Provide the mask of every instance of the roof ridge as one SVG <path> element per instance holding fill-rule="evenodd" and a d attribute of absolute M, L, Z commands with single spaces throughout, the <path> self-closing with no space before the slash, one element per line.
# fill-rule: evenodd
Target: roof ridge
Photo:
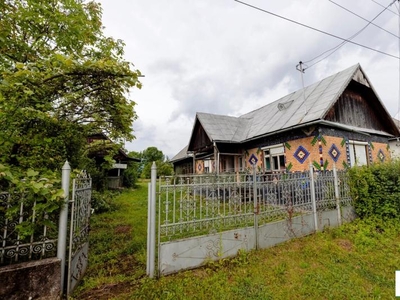
<path fill-rule="evenodd" d="M 328 76 L 316 82 L 310 84 L 303 88 L 298 89 L 294 91 L 293 92 L 281 97 L 280 98 L 262 106 L 258 108 L 248 112 L 240 116 L 241 117 L 243 117 L 247 115 L 255 112 L 266 107 L 267 106 L 272 105 L 272 104 L 281 100 L 286 97 L 291 96 L 296 93 L 306 89 L 316 84 L 318 85 L 323 81 L 333 76 L 336 77 L 338 74 L 343 73 L 349 70 L 350 69 L 356 67 L 354 66 L 360 67 L 360 64 L 358 63 L 352 66 Z"/>

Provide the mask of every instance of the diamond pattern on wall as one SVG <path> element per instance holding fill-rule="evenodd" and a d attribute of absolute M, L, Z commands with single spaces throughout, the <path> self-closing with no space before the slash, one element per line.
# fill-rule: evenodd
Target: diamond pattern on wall
<path fill-rule="evenodd" d="M 382 150 L 381 149 L 378 151 L 378 155 L 377 155 L 380 161 L 383 162 L 385 160 L 385 156 Z"/>
<path fill-rule="evenodd" d="M 308 157 L 310 154 L 303 146 L 299 146 L 296 151 L 295 150 L 294 156 L 300 163 L 304 163 L 304 162 Z"/>
<path fill-rule="evenodd" d="M 254 166 L 255 165 L 257 164 L 258 160 L 258 158 L 253 154 L 252 154 L 249 159 L 249 163 Z"/>
<path fill-rule="evenodd" d="M 328 153 L 332 159 L 336 162 L 337 162 L 341 154 L 340 149 L 339 151 L 338 147 L 334 144 L 333 143 L 329 151 L 328 152 Z"/>

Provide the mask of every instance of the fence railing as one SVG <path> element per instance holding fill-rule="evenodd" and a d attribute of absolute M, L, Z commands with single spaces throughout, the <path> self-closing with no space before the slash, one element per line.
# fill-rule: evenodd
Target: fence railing
<path fill-rule="evenodd" d="M 315 211 L 322 211 L 335 209 L 339 205 L 350 205 L 351 201 L 346 173 L 342 171 L 324 171 L 313 173 L 311 178 L 311 172 L 264 174 L 238 173 L 224 174 L 190 175 L 160 178 L 158 184 L 158 214 L 160 227 L 159 238 L 163 241 L 218 232 L 234 228 L 253 226 L 254 222 L 254 214 L 257 214 L 257 221 L 259 225 L 300 215 L 313 212 L 313 196 L 315 200 Z"/>
<path fill-rule="evenodd" d="M 11 195 L 7 192 L 0 192 L 0 266 L 18 262 L 21 262 L 55 256 L 56 252 L 57 237 L 58 231 L 45 225 L 38 225 L 36 221 L 39 216 L 36 214 L 36 201 L 32 204 L 28 204 L 23 201 L 23 195 L 19 194 L 15 194 Z M 31 233 L 23 235 L 17 232 L 17 228 L 23 224 L 30 229 Z M 57 220 L 59 214 L 53 215 L 45 214 L 43 217 L 48 220 L 52 219 Z M 17 208 L 17 210 L 12 218 L 8 214 L 11 207 Z"/>

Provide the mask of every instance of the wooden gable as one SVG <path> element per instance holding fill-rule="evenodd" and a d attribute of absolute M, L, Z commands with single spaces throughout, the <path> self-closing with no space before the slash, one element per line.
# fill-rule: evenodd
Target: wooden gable
<path fill-rule="evenodd" d="M 327 112 L 324 118 L 325 120 L 361 128 L 371 129 L 379 131 L 383 131 L 396 136 L 398 135 L 398 131 L 383 105 L 382 105 L 372 88 L 365 84 L 352 80 L 333 106 Z"/>
<path fill-rule="evenodd" d="M 198 119 L 196 119 L 195 125 L 192 133 L 190 142 L 188 147 L 188 151 L 200 152 L 209 150 L 213 147 L 212 142 L 203 127 Z"/>

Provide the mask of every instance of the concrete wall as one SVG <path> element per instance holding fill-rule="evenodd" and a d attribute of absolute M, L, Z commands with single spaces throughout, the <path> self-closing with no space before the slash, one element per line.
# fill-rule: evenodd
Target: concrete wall
<path fill-rule="evenodd" d="M 17 300 L 21 299 L 46 300 L 60 299 L 61 291 L 61 260 L 56 258 L 50 258 L 41 260 L 11 265 L 0 268 L 0 299 Z"/>
<path fill-rule="evenodd" d="M 223 258 L 235 256 L 239 250 L 247 251 L 257 248 L 257 240 L 259 249 L 268 248 L 296 237 L 306 236 L 315 232 L 314 219 L 312 213 L 308 213 L 303 215 L 294 217 L 289 220 L 287 219 L 269 223 L 259 226 L 257 231 L 254 227 L 239 228 L 223 232 L 184 239 L 161 243 L 159 246 L 160 256 L 159 265 L 160 275 L 172 274 L 181 270 L 197 268 L 209 261 L 215 261 Z M 327 227 L 337 227 L 339 223 L 337 210 L 317 212 L 318 231 Z M 353 207 L 344 205 L 341 209 L 341 217 L 343 223 L 350 222 L 356 217 Z"/>

